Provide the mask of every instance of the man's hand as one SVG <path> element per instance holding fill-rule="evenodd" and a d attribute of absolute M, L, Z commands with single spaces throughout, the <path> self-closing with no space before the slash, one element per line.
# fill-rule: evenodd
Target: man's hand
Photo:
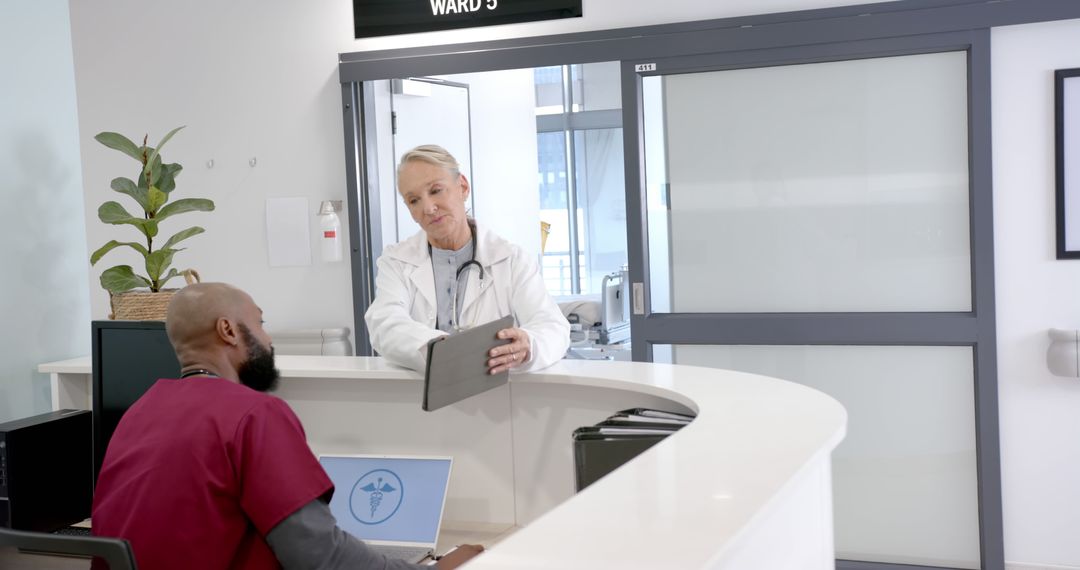
<path fill-rule="evenodd" d="M 489 359 L 487 363 L 489 374 L 494 375 L 509 369 L 513 366 L 528 360 L 531 345 L 528 333 L 520 328 L 513 327 L 500 330 L 497 334 L 498 339 L 511 339 L 510 343 L 493 348 L 489 353 Z"/>
<path fill-rule="evenodd" d="M 438 560 L 436 567 L 440 570 L 447 570 L 455 568 L 479 554 L 484 550 L 483 546 L 477 545 L 459 545 Z"/>

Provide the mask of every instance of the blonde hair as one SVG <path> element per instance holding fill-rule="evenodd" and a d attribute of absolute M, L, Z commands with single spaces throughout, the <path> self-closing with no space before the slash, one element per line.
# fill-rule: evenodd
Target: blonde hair
<path fill-rule="evenodd" d="M 409 162 L 414 161 L 423 162 L 446 168 L 454 178 L 460 175 L 460 166 L 457 160 L 444 148 L 438 145 L 432 144 L 427 144 L 418 146 L 404 153 L 401 158 L 397 170 L 399 177 L 402 168 Z"/>

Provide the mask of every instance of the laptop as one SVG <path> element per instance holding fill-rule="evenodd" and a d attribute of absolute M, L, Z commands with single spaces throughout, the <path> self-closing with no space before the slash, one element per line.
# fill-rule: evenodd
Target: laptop
<path fill-rule="evenodd" d="M 319 455 L 319 461 L 336 487 L 330 506 L 340 528 L 365 541 L 370 547 L 390 558 L 418 562 L 434 552 L 441 524 L 453 458 L 379 455 Z"/>

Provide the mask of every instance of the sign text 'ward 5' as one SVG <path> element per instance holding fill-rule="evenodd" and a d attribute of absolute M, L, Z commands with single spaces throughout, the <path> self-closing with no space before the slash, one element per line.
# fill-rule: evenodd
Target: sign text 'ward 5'
<path fill-rule="evenodd" d="M 353 9 L 355 37 L 360 38 L 524 22 L 576 17 L 582 16 L 582 0 L 353 0 Z"/>

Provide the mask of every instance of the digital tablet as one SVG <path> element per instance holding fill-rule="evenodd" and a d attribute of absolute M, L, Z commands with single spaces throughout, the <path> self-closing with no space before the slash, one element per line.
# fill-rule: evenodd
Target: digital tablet
<path fill-rule="evenodd" d="M 497 346 L 509 343 L 510 339 L 499 339 L 495 336 L 500 330 L 514 326 L 513 316 L 506 317 L 469 329 L 429 341 L 427 351 L 427 360 L 422 410 L 431 411 L 457 402 L 507 383 L 509 375 L 508 370 L 494 375 L 488 374 L 489 351 Z"/>

